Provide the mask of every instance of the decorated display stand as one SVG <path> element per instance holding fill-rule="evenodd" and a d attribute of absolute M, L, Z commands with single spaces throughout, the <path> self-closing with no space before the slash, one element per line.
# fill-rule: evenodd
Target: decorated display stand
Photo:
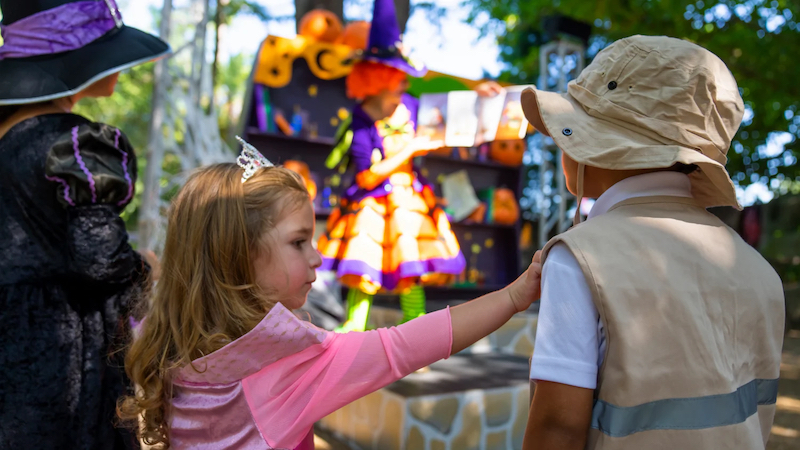
<path fill-rule="evenodd" d="M 347 120 L 354 102 L 346 97 L 345 78 L 352 66 L 351 54 L 365 43 L 369 25 L 363 22 L 354 22 L 343 28 L 337 25 L 324 27 L 320 30 L 304 30 L 295 38 L 268 36 L 262 43 L 253 71 L 243 114 L 243 136 L 274 162 L 299 161 L 307 166 L 310 179 L 316 187 L 317 193 L 314 203 L 319 229 L 324 230 L 324 224 L 353 174 L 336 168 L 328 168 L 325 163 L 336 141 L 336 133 L 343 121 Z M 465 271 L 445 284 L 425 287 L 431 309 L 437 309 L 451 303 L 469 299 L 504 286 L 521 274 L 519 247 L 520 231 L 518 201 L 522 185 L 521 161 L 525 140 L 491 141 L 472 148 L 443 148 L 415 161 L 421 175 L 433 183 L 437 197 L 443 197 L 442 180 L 456 172 L 464 171 L 482 204 L 479 210 L 465 219 L 450 223 L 468 263 Z M 428 71 L 424 78 L 411 78 L 409 93 L 415 95 L 469 90 L 481 82 Z M 332 21 L 321 11 L 313 11 L 328 23 Z"/>

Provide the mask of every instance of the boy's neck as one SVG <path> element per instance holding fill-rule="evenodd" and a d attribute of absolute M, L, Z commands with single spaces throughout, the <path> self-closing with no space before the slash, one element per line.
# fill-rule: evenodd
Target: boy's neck
<path fill-rule="evenodd" d="M 650 169 L 628 170 L 614 170 L 595 168 L 597 167 L 586 166 L 584 176 L 584 197 L 597 199 L 610 188 L 621 181 L 632 177 L 656 172 L 673 171 L 669 169 Z"/>

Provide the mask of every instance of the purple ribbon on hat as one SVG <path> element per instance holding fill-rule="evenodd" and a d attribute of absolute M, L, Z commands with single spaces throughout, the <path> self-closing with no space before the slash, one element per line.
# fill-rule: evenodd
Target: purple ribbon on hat
<path fill-rule="evenodd" d="M 0 48 L 0 60 L 7 58 L 18 58 L 59 53 L 78 49 L 94 41 L 113 29 L 122 26 L 121 15 L 114 0 L 85 0 L 66 4 L 37 13 L 0 28 L 4 43 Z"/>

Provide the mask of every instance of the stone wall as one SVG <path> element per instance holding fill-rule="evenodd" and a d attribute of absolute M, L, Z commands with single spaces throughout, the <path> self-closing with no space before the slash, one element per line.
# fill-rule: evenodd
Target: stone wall
<path fill-rule="evenodd" d="M 366 450 L 496 450 L 521 449 L 528 415 L 529 391 L 527 383 L 521 383 L 513 387 L 490 390 L 475 390 L 430 396 L 404 398 L 385 389 L 375 392 L 340 409 L 322 420 L 320 424 L 355 449 Z"/>
<path fill-rule="evenodd" d="M 347 405 L 322 420 L 319 425 L 331 432 L 354 449 L 363 450 L 498 450 L 521 449 L 528 415 L 529 399 L 529 384 L 527 379 L 519 379 L 510 386 L 491 389 L 474 389 L 431 395 L 405 397 L 385 388 Z M 497 353 L 516 356 L 527 359 L 532 355 L 538 315 L 530 313 L 522 313 L 515 316 L 497 331 L 465 350 L 461 354 L 478 354 Z M 401 316 L 400 311 L 388 308 L 374 307 L 370 319 L 371 327 L 383 327 L 395 325 Z"/>

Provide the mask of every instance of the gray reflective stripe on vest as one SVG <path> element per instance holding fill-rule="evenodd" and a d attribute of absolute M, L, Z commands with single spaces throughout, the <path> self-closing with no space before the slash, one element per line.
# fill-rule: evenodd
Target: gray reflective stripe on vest
<path fill-rule="evenodd" d="M 623 437 L 639 432 L 654 430 L 685 430 L 709 428 L 741 423 L 757 412 L 757 405 L 773 405 L 777 400 L 778 379 L 756 379 L 742 386 L 732 393 L 700 397 L 660 400 L 630 407 L 619 407 L 601 400 L 594 401 L 591 427 L 613 437 Z"/>

